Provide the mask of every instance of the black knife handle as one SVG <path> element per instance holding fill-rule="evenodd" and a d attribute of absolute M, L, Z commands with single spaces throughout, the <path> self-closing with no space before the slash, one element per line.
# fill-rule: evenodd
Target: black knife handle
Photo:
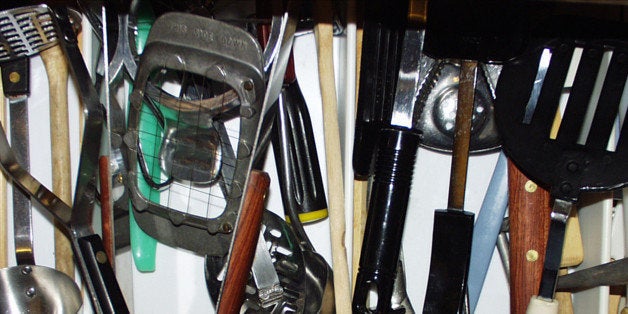
<path fill-rule="evenodd" d="M 381 130 L 375 168 L 375 175 L 372 188 L 368 214 L 360 260 L 360 267 L 357 277 L 353 302 L 353 313 L 386 313 L 390 311 L 391 299 L 399 255 L 410 191 L 414 165 L 421 136 L 418 131 L 407 129 L 400 129 L 386 128 Z M 375 310 L 369 308 L 367 301 L 368 294 L 375 289 L 378 296 Z"/>
<path fill-rule="evenodd" d="M 93 286 L 97 299 L 92 306 L 101 308 L 94 310 L 98 313 L 129 313 L 129 311 L 109 260 L 106 253 L 100 236 L 94 234 L 77 239 L 78 248 L 83 262 L 78 264 L 83 268 L 82 273 L 85 281 L 89 281 Z"/>

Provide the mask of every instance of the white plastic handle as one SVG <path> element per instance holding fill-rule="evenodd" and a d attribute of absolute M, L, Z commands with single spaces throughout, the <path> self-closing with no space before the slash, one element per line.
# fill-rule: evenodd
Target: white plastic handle
<path fill-rule="evenodd" d="M 526 311 L 526 314 L 557 314 L 559 309 L 559 303 L 556 299 L 551 300 L 543 299 L 536 296 L 532 296 L 530 302 Z"/>

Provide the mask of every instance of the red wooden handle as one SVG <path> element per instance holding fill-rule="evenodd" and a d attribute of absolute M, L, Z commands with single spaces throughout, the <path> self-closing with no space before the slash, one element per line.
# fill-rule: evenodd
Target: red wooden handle
<path fill-rule="evenodd" d="M 113 210 L 111 204 L 111 188 L 109 182 L 110 178 L 109 165 L 109 158 L 106 156 L 99 156 L 99 170 L 100 192 L 101 215 L 102 225 L 102 238 L 104 247 L 111 264 L 113 268 L 115 257 L 114 241 Z"/>
<path fill-rule="evenodd" d="M 238 313 L 243 303 L 246 283 L 249 276 L 249 272 L 252 265 L 260 230 L 264 206 L 264 198 L 270 183 L 270 179 L 267 173 L 257 170 L 253 170 L 250 174 L 245 196 L 244 197 L 242 210 L 239 216 L 238 225 L 235 232 L 231 254 L 229 258 L 226 276 L 223 285 L 217 311 L 218 314 L 225 314 Z"/>
<path fill-rule="evenodd" d="M 550 221 L 551 201 L 548 191 L 538 186 L 524 175 L 510 160 L 508 165 L 509 187 L 510 252 L 510 276 L 511 314 L 524 314 L 531 297 L 538 293 L 543 266 Z"/>

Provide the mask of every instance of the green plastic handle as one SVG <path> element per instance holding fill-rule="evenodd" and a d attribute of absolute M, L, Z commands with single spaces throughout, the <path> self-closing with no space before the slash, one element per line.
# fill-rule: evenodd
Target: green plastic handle
<path fill-rule="evenodd" d="M 129 213 L 130 225 L 130 241 L 133 259 L 136 267 L 140 272 L 153 272 L 156 268 L 156 254 L 157 240 L 145 233 L 138 225 L 134 217 L 132 208 L 130 203 Z M 138 30 L 138 35 L 136 38 L 136 46 L 138 53 L 142 52 L 151 27 L 154 20 L 154 15 L 148 1 L 141 1 L 140 5 L 137 24 Z M 139 191 L 144 195 L 149 195 L 149 200 L 159 202 L 159 194 L 154 193 L 150 193 L 150 188 L 141 177 L 138 180 Z M 144 126 L 148 128 L 158 128 L 155 121 L 152 126 L 147 122 Z M 152 150 L 152 146 L 146 148 Z M 149 165 L 149 169 L 152 169 L 152 165 Z"/>

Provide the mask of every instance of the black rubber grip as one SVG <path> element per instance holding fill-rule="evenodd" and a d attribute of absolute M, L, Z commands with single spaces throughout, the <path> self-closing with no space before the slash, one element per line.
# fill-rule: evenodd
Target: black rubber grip
<path fill-rule="evenodd" d="M 368 313 L 372 311 L 367 304 L 367 299 L 370 291 L 376 290 L 378 296 L 375 313 L 388 313 L 390 309 L 391 299 L 403 233 L 405 219 L 411 187 L 412 175 L 421 134 L 413 130 L 386 128 L 381 131 L 375 169 L 375 175 L 372 188 L 368 214 L 360 260 L 360 268 L 357 277 L 353 302 L 353 313 Z"/>

